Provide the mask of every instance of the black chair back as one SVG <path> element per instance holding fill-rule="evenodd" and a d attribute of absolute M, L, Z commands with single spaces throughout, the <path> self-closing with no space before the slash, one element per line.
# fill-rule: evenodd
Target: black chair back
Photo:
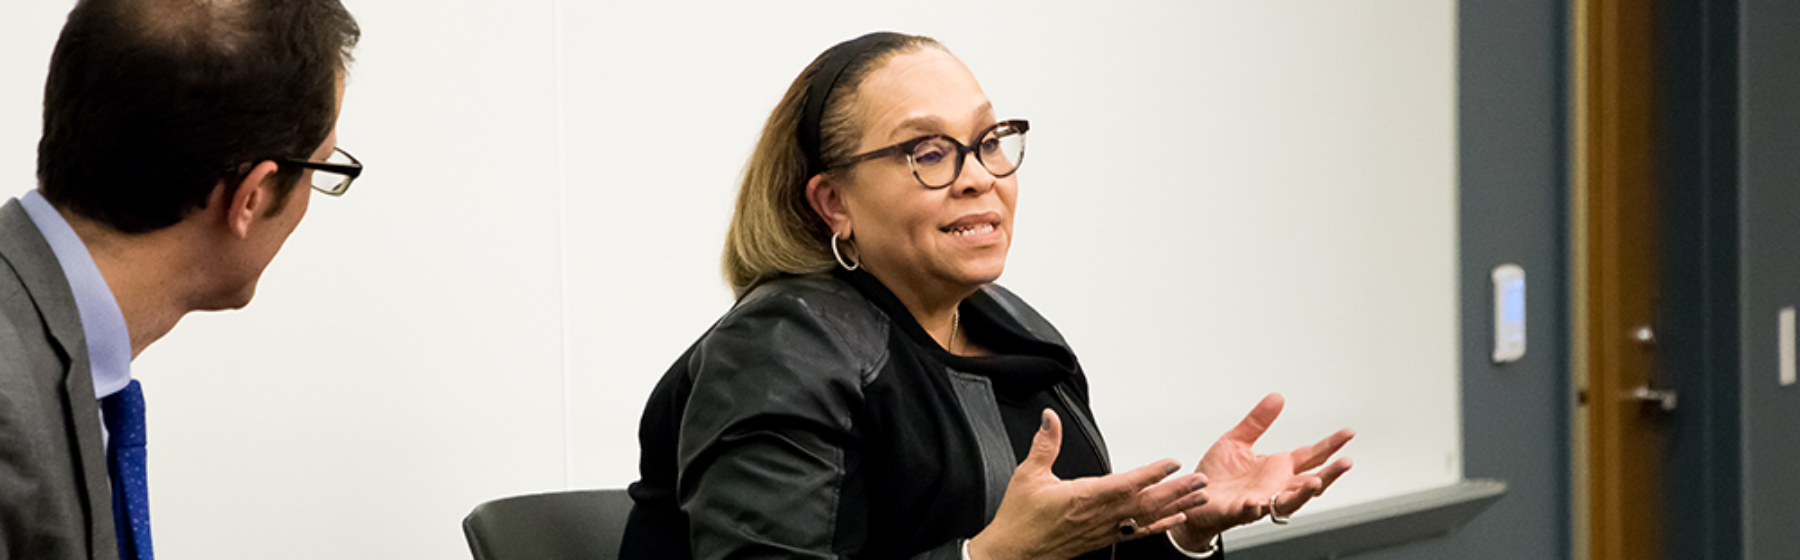
<path fill-rule="evenodd" d="M 477 506 L 463 521 L 464 532 L 475 560 L 616 560 L 626 522 L 633 503 L 624 489 L 559 492 L 518 496 L 493 500 Z"/>

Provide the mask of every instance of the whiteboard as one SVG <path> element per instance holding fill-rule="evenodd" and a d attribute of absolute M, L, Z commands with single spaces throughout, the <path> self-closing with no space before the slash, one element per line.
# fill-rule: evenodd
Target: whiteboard
<path fill-rule="evenodd" d="M 889 29 L 936 36 L 972 68 L 1002 117 L 1032 120 L 1030 154 L 1021 172 L 1016 241 L 1003 279 L 1064 331 L 1090 375 L 1096 414 L 1120 468 L 1171 456 L 1189 465 L 1266 392 L 1283 392 L 1290 408 L 1263 441 L 1264 450 L 1290 450 L 1347 425 L 1361 433 L 1345 452 L 1358 466 L 1308 511 L 1349 505 L 1460 480 L 1456 279 L 1455 3 L 1444 1 L 1147 2 L 1143 3 L 1010 2 L 875 6 L 812 2 L 618 4 L 535 0 L 410 3 L 345 0 L 365 28 L 340 125 L 340 143 L 370 166 L 345 198 L 317 198 L 245 311 L 192 315 L 133 364 L 148 388 L 157 548 L 170 557 L 465 557 L 458 521 L 479 501 L 524 492 L 625 485 L 636 478 L 638 414 L 656 378 L 732 302 L 717 265 L 740 170 L 767 114 L 796 73 L 824 47 L 870 30 Z M 0 30 L 0 154 L 0 195 L 15 196 L 32 185 L 42 77 L 67 1 L 8 5 Z"/>

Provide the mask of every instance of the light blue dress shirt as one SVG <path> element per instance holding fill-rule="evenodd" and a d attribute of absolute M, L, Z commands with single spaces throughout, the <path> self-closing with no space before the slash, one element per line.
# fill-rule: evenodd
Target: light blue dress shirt
<path fill-rule="evenodd" d="M 85 336 L 96 399 L 104 398 L 123 389 L 130 381 L 131 346 L 129 332 L 121 311 L 105 279 L 99 271 L 86 246 L 62 216 L 34 189 L 20 199 L 22 205 L 53 251 L 71 288 Z"/>

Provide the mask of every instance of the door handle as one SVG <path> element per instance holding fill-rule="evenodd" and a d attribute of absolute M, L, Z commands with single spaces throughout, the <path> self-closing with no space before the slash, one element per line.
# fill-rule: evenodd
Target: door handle
<path fill-rule="evenodd" d="M 1673 390 L 1661 389 L 1654 389 L 1649 383 L 1634 388 L 1629 394 L 1629 398 L 1645 404 L 1657 404 L 1663 412 L 1669 412 L 1674 410 L 1678 404 L 1677 392 Z M 1654 349 L 1657 341 L 1653 328 L 1647 325 L 1643 325 L 1632 330 L 1630 336 L 1634 342 L 1646 349 Z"/>
<path fill-rule="evenodd" d="M 1646 404 L 1657 404 L 1663 412 L 1675 411 L 1677 404 L 1677 392 L 1673 390 L 1654 389 L 1647 385 L 1635 387 L 1630 394 L 1630 398 Z"/>

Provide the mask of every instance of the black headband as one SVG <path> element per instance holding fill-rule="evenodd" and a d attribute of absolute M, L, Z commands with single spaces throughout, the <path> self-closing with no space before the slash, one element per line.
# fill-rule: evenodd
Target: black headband
<path fill-rule="evenodd" d="M 885 46 L 904 41 L 906 36 L 898 33 L 888 32 L 874 32 L 838 44 L 827 50 L 817 72 L 812 75 L 809 81 L 805 106 L 798 124 L 799 141 L 806 159 L 808 179 L 825 170 L 822 151 L 822 118 L 831 93 L 844 71 L 856 62 Z"/>

